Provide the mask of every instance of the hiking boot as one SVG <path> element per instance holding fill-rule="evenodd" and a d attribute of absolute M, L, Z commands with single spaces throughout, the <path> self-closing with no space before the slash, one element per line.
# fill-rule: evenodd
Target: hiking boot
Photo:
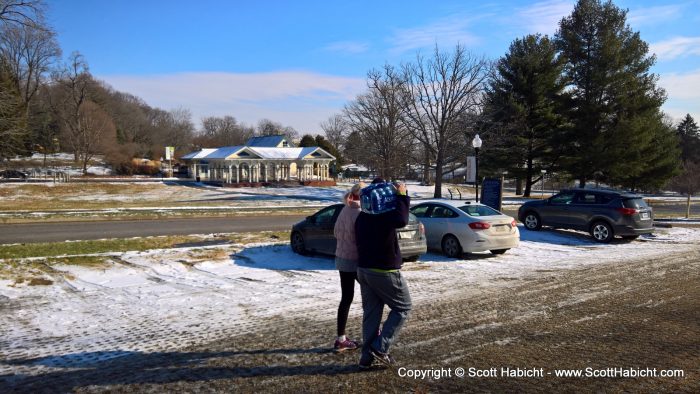
<path fill-rule="evenodd" d="M 392 356 L 391 356 L 387 353 L 382 353 L 370 347 L 370 353 L 376 361 L 388 367 L 392 367 L 392 368 L 396 366 L 396 363 Z"/>
<path fill-rule="evenodd" d="M 358 343 L 347 338 L 343 341 L 336 340 L 334 344 L 334 351 L 339 352 L 347 350 L 353 350 L 358 348 Z"/>

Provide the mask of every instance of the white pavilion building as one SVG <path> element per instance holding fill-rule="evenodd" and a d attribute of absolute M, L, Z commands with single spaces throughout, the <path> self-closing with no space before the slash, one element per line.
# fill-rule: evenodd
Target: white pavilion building
<path fill-rule="evenodd" d="M 189 176 L 201 181 L 217 181 L 225 183 L 254 183 L 297 180 L 302 181 L 319 181 L 330 180 L 330 163 L 337 158 L 319 147 L 294 147 L 283 135 L 252 137 L 245 145 L 204 149 L 190 153 L 180 158 L 187 163 Z"/>

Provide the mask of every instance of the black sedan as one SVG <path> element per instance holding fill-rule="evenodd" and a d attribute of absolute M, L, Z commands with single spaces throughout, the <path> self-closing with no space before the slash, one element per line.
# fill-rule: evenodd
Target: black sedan
<path fill-rule="evenodd" d="M 319 211 L 293 226 L 290 239 L 293 252 L 303 255 L 312 252 L 334 256 L 336 247 L 336 239 L 333 231 L 338 216 L 343 208 L 344 204 L 334 204 Z M 409 214 L 409 223 L 404 227 L 397 229 L 397 235 L 402 258 L 407 261 L 416 261 L 421 255 L 426 253 L 427 247 L 424 227 L 413 214 Z"/>

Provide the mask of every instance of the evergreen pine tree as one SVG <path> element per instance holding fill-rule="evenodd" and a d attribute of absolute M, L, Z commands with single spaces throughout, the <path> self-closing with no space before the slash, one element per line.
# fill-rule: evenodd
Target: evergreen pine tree
<path fill-rule="evenodd" d="M 660 108 L 665 100 L 665 92 L 655 85 L 659 77 L 649 71 L 656 59 L 648 54 L 648 45 L 626 23 L 626 11 L 619 9 L 611 1 L 589 0 L 579 0 L 572 14 L 562 20 L 556 38 L 557 45 L 566 60 L 565 75 L 570 83 L 567 90 L 571 95 L 568 114 L 572 127 L 568 138 L 570 143 L 565 163 L 567 171 L 578 180 L 581 187 L 594 178 L 614 184 L 634 185 L 644 176 L 652 174 L 664 180 L 672 175 L 677 165 L 668 165 L 665 160 L 657 165 L 653 160 L 665 155 L 675 156 L 672 151 L 668 151 L 668 129 L 662 119 Z"/>
<path fill-rule="evenodd" d="M 685 118 L 677 125 L 677 132 L 682 153 L 681 154 L 681 158 L 684 163 L 689 161 L 693 162 L 700 163 L 700 129 L 690 114 L 687 114 Z"/>
<path fill-rule="evenodd" d="M 560 111 L 565 83 L 562 78 L 562 63 L 557 55 L 554 43 L 546 36 L 530 35 L 521 39 L 517 39 L 510 45 L 509 52 L 497 62 L 495 76 L 491 79 L 487 90 L 485 112 L 486 121 L 490 126 L 490 132 L 485 133 L 484 139 L 488 142 L 489 149 L 485 150 L 484 161 L 508 171 L 509 176 L 525 179 L 524 195 L 529 197 L 533 184 L 541 174 L 541 168 L 552 172 L 561 153 L 559 148 L 562 144 L 557 140 L 565 123 Z"/>

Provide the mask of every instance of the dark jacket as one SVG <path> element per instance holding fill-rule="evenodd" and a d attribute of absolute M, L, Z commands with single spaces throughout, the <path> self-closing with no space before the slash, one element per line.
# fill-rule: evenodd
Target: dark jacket
<path fill-rule="evenodd" d="M 355 232 L 359 258 L 358 266 L 364 268 L 393 269 L 400 269 L 402 265 L 402 260 L 397 238 L 396 229 L 403 227 L 408 224 L 410 197 L 398 195 L 395 210 L 379 214 L 360 213 L 355 222 Z"/>

